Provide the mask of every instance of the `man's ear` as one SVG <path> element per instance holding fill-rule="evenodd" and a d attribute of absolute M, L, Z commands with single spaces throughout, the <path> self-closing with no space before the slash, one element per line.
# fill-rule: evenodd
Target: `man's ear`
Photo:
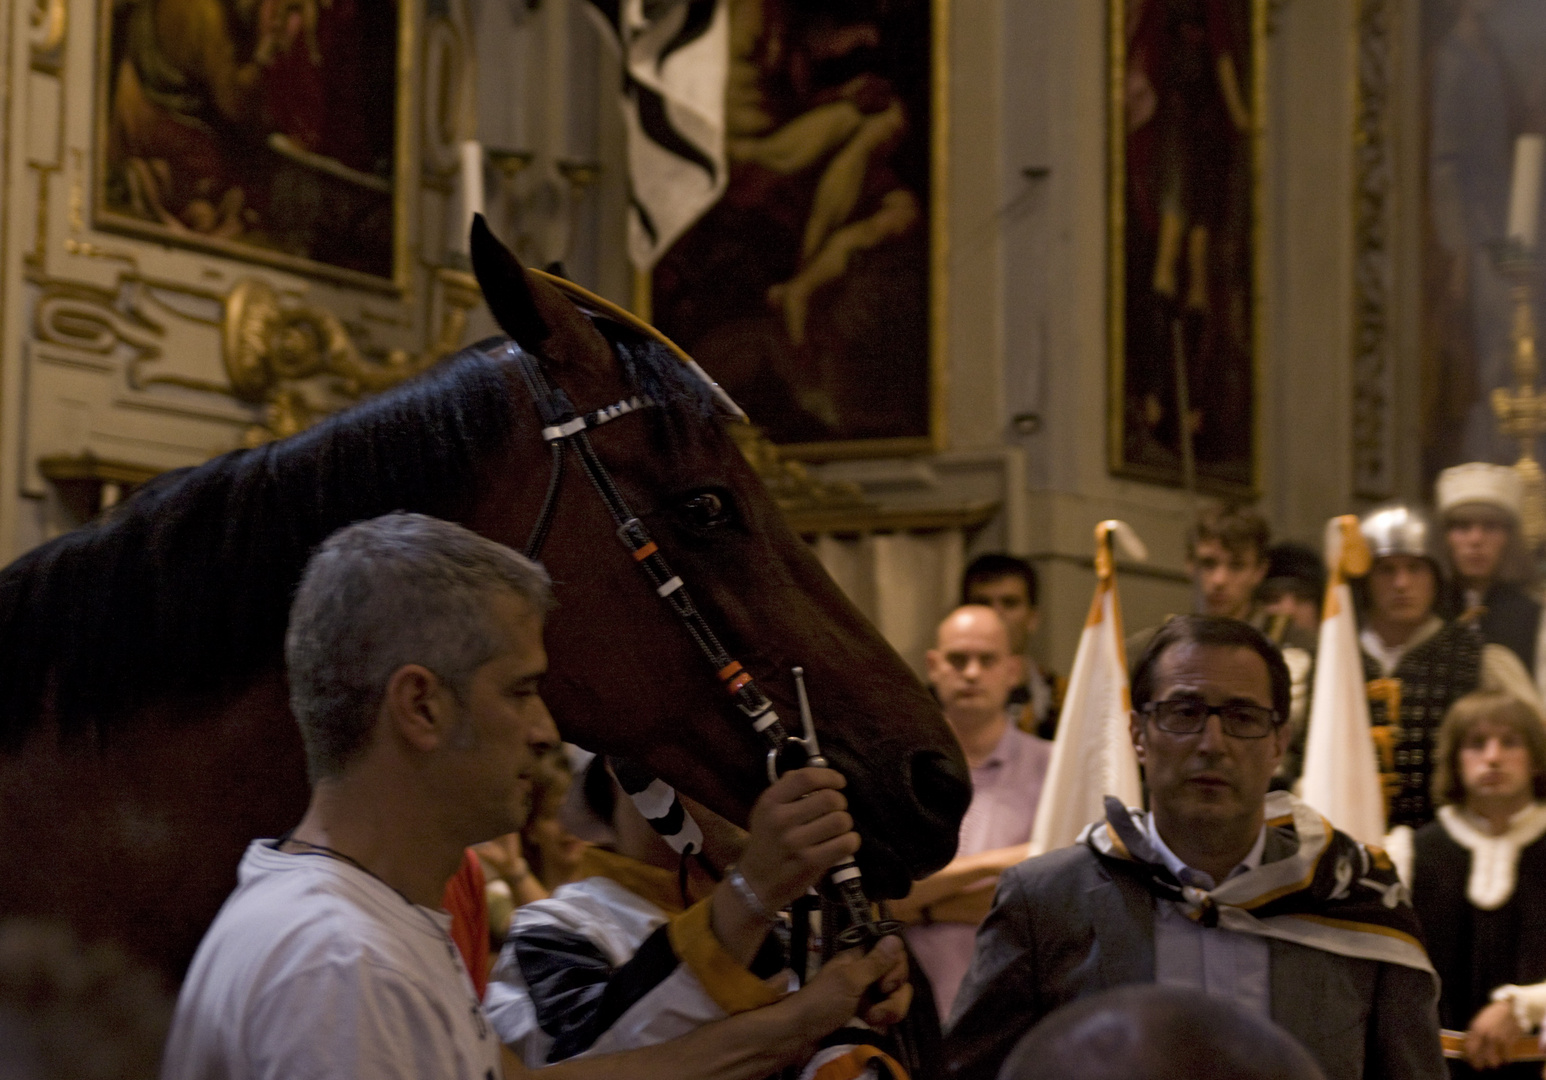
<path fill-rule="evenodd" d="M 937 649 L 928 649 L 925 654 L 926 667 L 931 683 L 936 681 L 940 667 L 944 662 L 942 653 Z"/>
<path fill-rule="evenodd" d="M 1286 720 L 1278 725 L 1272 736 L 1276 750 L 1277 761 L 1281 761 L 1284 756 L 1293 737 L 1292 723 Z"/>
<path fill-rule="evenodd" d="M 1138 711 L 1132 710 L 1129 715 L 1130 737 L 1134 747 L 1136 755 L 1140 765 L 1146 764 L 1145 756 L 1144 731 L 1144 718 Z"/>
<path fill-rule="evenodd" d="M 1039 630 L 1040 622 L 1040 615 L 1039 608 L 1031 607 L 1028 613 L 1027 620 L 1027 638 L 1034 637 Z"/>
<path fill-rule="evenodd" d="M 395 670 L 390 677 L 382 700 L 381 713 L 390 730 L 416 750 L 427 753 L 440 748 L 445 742 L 454 725 L 453 700 L 448 688 L 435 673 L 422 665 L 408 664 Z"/>
<path fill-rule="evenodd" d="M 1021 654 L 1011 653 L 1005 657 L 1005 662 L 1009 664 L 1015 673 L 1013 685 L 1017 686 L 1023 684 L 1026 680 L 1026 660 Z"/>

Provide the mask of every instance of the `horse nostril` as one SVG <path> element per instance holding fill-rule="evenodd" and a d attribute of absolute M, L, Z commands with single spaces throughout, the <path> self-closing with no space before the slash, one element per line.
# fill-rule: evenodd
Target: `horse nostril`
<path fill-rule="evenodd" d="M 954 828 L 969 807 L 971 796 L 970 777 L 953 758 L 936 751 L 919 751 L 912 756 L 910 767 L 912 792 L 915 800 L 928 816 L 943 824 L 948 822 Z"/>

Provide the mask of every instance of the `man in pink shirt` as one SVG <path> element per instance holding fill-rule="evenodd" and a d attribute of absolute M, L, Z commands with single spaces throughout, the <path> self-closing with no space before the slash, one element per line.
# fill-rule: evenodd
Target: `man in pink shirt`
<path fill-rule="evenodd" d="M 1008 632 L 998 614 L 991 607 L 967 604 L 951 613 L 938 627 L 937 646 L 926 654 L 930 682 L 970 764 L 974 795 L 960 831 L 957 858 L 940 872 L 916 884 L 908 897 L 892 907 L 895 914 L 909 924 L 906 939 L 931 983 L 940 1017 L 946 1018 L 972 958 L 976 928 L 990 908 L 999 873 L 1025 857 L 1051 749 L 1050 742 L 1025 733 L 1009 722 L 1007 707 L 1010 693 L 1023 679 L 1023 659 L 1011 650 Z"/>

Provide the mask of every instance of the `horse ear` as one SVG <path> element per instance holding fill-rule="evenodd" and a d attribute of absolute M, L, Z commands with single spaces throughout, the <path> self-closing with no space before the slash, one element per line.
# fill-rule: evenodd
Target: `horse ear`
<path fill-rule="evenodd" d="M 520 261 L 490 230 L 483 215 L 475 214 L 471 228 L 470 241 L 471 259 L 476 277 L 490 310 L 500 327 L 527 352 L 533 352 L 550 336 L 550 329 L 540 313 Z"/>

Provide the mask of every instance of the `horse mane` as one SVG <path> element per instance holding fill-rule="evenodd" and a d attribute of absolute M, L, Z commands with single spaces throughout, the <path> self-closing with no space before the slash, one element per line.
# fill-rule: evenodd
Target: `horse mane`
<path fill-rule="evenodd" d="M 94 729 L 100 737 L 153 701 L 175 698 L 216 703 L 282 663 L 283 636 L 294 588 L 313 549 L 339 527 L 396 510 L 410 510 L 455 520 L 466 517 L 476 501 L 489 460 L 512 445 L 527 394 L 513 367 L 519 350 L 501 338 L 466 348 L 419 376 L 281 442 L 227 453 L 205 464 L 160 475 L 103 518 L 39 546 L 0 571 L 0 751 L 16 751 L 38 725 L 51 717 L 66 736 Z M 709 393 L 667 349 L 613 323 L 596 319 L 634 385 L 660 403 L 651 431 L 668 439 L 683 421 L 713 409 Z"/>

